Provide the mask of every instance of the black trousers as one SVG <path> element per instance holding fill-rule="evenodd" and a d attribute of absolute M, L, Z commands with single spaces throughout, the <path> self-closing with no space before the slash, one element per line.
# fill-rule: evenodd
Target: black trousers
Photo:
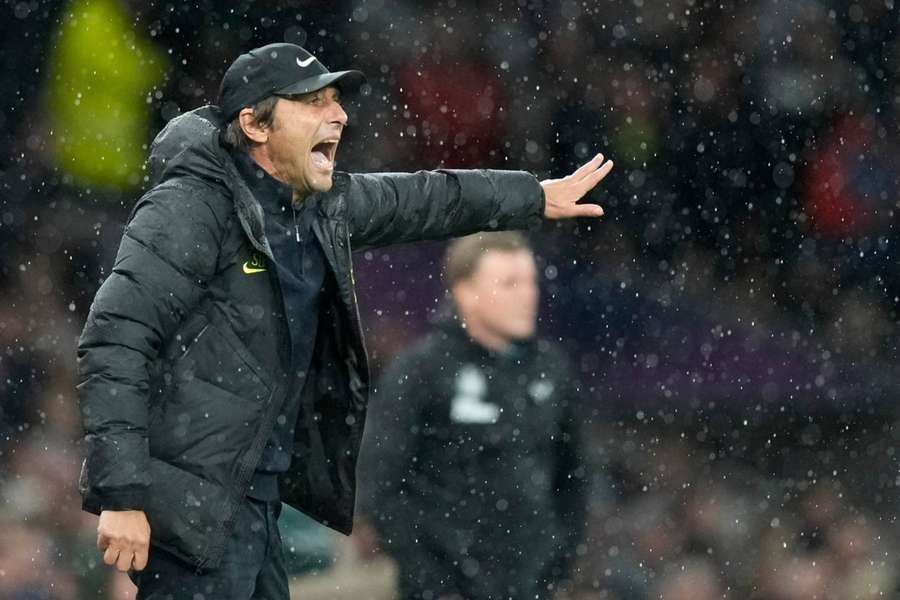
<path fill-rule="evenodd" d="M 151 546 L 147 568 L 142 571 L 130 571 L 129 575 L 138 588 L 137 600 L 289 600 L 289 590 L 281 537 L 277 527 L 277 520 L 281 510 L 281 501 L 268 502 L 247 498 L 238 510 L 234 532 L 228 542 L 219 567 L 196 572 L 195 568 L 166 552 Z"/>

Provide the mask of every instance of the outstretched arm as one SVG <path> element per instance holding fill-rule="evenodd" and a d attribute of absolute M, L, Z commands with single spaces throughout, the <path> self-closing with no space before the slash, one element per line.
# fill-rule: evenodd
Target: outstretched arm
<path fill-rule="evenodd" d="M 347 197 L 353 249 L 430 239 L 441 239 L 489 230 L 521 229 L 538 227 L 542 218 L 557 219 L 584 216 L 598 217 L 604 213 L 598 205 L 576 203 L 611 171 L 613 164 L 599 155 L 567 177 L 539 182 L 529 173 L 517 171 L 485 170 L 451 170 L 351 175 Z"/>
<path fill-rule="evenodd" d="M 525 172 L 489 170 L 442 170 L 411 173 L 352 174 L 347 196 L 352 246 L 353 250 L 421 240 L 441 239 L 488 230 L 523 229 L 537 227 L 543 214 L 544 193 L 536 178 Z"/>

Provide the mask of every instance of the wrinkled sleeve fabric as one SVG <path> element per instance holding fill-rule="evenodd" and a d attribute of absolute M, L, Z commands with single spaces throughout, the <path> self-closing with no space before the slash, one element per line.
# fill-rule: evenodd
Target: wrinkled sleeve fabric
<path fill-rule="evenodd" d="M 214 273 L 223 229 L 214 212 L 198 193 L 183 188 L 164 186 L 150 191 L 137 204 L 125 229 L 111 273 L 96 294 L 77 348 L 77 395 L 82 415 L 86 458 L 81 484 L 83 494 L 100 510 L 141 510 L 144 506 L 149 484 L 148 401 L 150 386 L 150 366 L 185 315 L 197 304 L 209 279 Z"/>
<path fill-rule="evenodd" d="M 351 174 L 348 197 L 352 243 L 355 250 L 399 243 L 461 236 L 481 231 L 537 228 L 543 219 L 545 200 L 543 189 L 537 179 L 528 172 L 492 170 L 440 170 L 411 173 Z"/>

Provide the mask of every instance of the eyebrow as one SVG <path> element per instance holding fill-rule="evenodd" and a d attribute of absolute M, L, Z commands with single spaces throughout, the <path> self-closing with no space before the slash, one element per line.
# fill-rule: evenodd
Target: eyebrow
<path fill-rule="evenodd" d="M 321 95 L 326 95 L 327 88 L 323 88 L 323 89 L 305 93 L 299 94 L 294 94 L 281 96 L 288 99 L 297 101 L 309 98 L 315 98 Z M 333 96 L 334 100 L 339 101 L 341 100 L 341 94 L 339 90 L 335 89 Z"/>

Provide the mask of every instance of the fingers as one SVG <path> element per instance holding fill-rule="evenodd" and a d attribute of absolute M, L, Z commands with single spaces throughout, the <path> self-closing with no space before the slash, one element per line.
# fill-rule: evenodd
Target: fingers
<path fill-rule="evenodd" d="M 133 568 L 141 570 L 147 565 L 151 533 L 149 524 L 143 511 L 105 511 L 101 512 L 98 528 L 97 548 L 104 552 L 104 562 L 108 565 L 115 565 L 119 571 L 127 571 Z"/>
<path fill-rule="evenodd" d="M 565 216 L 570 217 L 599 217 L 603 216 L 604 212 L 603 208 L 601 206 L 593 204 L 575 204 L 570 207 L 569 213 Z"/>
<path fill-rule="evenodd" d="M 612 161 L 608 161 L 594 171 L 583 178 L 581 182 L 585 187 L 583 194 L 586 193 L 595 187 L 610 173 L 613 168 L 614 164 Z"/>
<path fill-rule="evenodd" d="M 129 550 L 124 550 L 119 553 L 118 559 L 116 562 L 116 569 L 122 572 L 126 572 L 132 568 L 132 564 L 134 559 L 134 553 Z"/>
<path fill-rule="evenodd" d="M 102 535 L 98 535 L 97 545 L 98 549 L 104 551 L 103 558 L 104 563 L 108 565 L 115 565 L 118 570 L 124 572 L 131 569 L 142 570 L 147 566 L 149 554 L 149 544 L 138 544 L 133 548 L 122 547 L 122 544 L 115 544 L 107 537 Z"/>
<path fill-rule="evenodd" d="M 125 572 L 133 568 L 137 570 L 142 570 L 146 567 L 148 560 L 148 553 L 146 549 L 135 552 L 125 549 L 121 550 L 113 546 L 109 546 L 104 553 L 103 559 L 105 564 L 110 565 L 115 565 L 116 569 L 122 572 Z"/>
<path fill-rule="evenodd" d="M 148 549 L 149 548 L 145 547 L 140 549 L 135 552 L 134 557 L 133 563 L 134 569 L 139 571 L 144 569 L 148 562 Z"/>
<path fill-rule="evenodd" d="M 555 219 L 577 217 L 599 217 L 603 215 L 603 210 L 600 206 L 593 204 L 576 204 L 580 199 L 602 181 L 611 171 L 614 165 L 612 161 L 604 161 L 604 155 L 598 153 L 593 159 L 568 176 L 561 179 L 544 180 L 540 182 L 545 194 L 545 203 L 544 216 L 549 219 Z"/>
<path fill-rule="evenodd" d="M 594 158 L 580 167 L 569 176 L 573 179 L 579 181 L 593 172 L 602 164 L 604 157 L 602 153 L 598 153 Z"/>

